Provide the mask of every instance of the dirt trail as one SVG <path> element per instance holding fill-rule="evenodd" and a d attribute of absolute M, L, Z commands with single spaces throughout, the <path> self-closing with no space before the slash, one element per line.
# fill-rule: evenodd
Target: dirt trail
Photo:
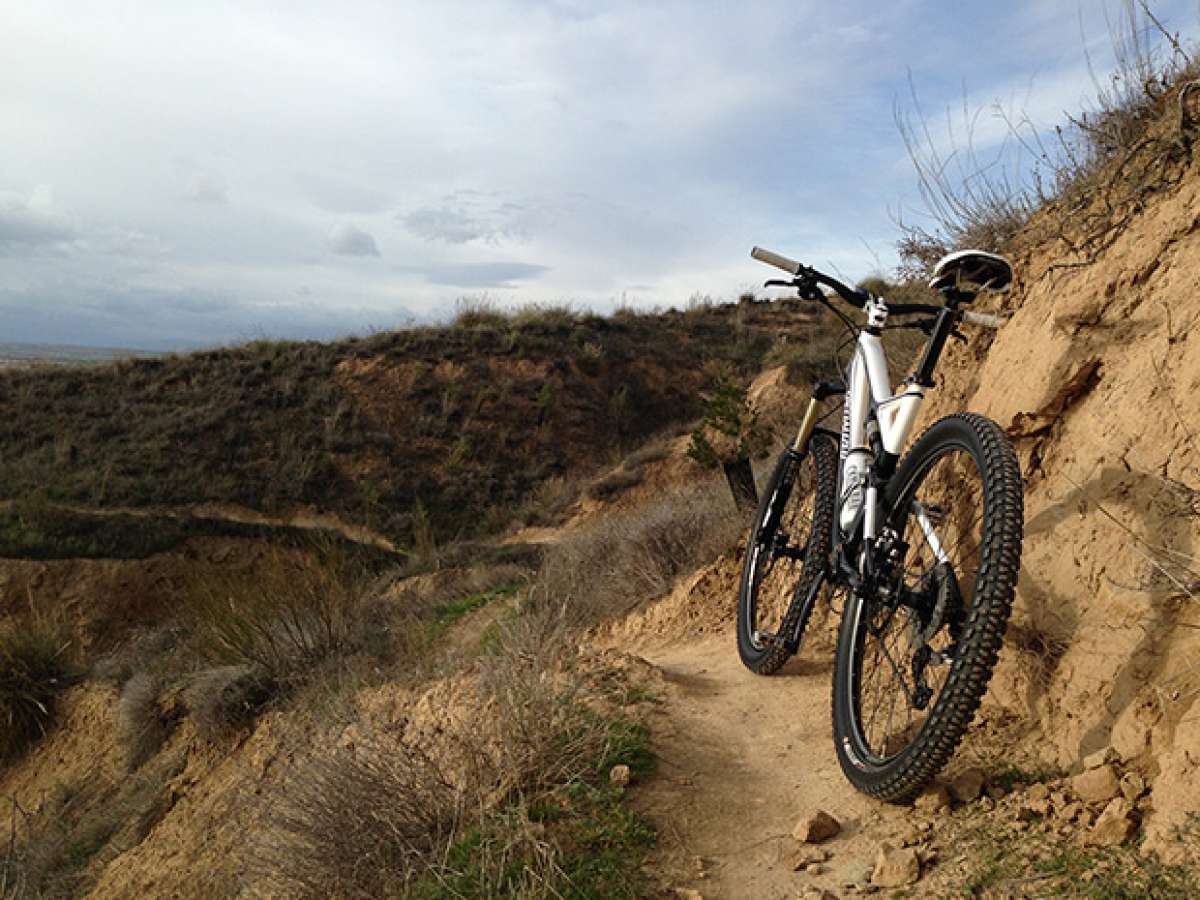
<path fill-rule="evenodd" d="M 793 660 L 774 678 L 755 676 L 741 666 L 731 633 L 710 636 L 694 642 L 640 648 L 637 652 L 662 674 L 666 694 L 651 723 L 661 764 L 659 774 L 640 791 L 640 802 L 659 827 L 660 842 L 652 868 L 668 874 L 671 887 L 696 889 L 704 898 L 795 898 L 811 887 L 831 888 L 840 894 L 844 882 L 858 881 L 869 868 L 874 846 L 862 833 L 866 825 L 901 814 L 854 791 L 842 776 L 833 751 L 830 718 L 831 653 Z M 798 846 L 791 833 L 800 816 L 820 808 L 840 820 L 843 833 L 821 847 L 832 853 L 826 871 L 816 876 L 792 871 Z"/>

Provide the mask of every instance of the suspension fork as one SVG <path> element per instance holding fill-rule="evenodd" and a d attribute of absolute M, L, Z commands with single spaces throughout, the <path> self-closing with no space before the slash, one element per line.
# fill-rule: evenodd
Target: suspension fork
<path fill-rule="evenodd" d="M 842 395 L 846 393 L 846 385 L 829 382 L 817 381 L 813 387 L 813 391 L 797 434 L 791 446 L 792 450 L 798 453 L 804 453 L 818 421 L 820 403 L 832 396 Z"/>

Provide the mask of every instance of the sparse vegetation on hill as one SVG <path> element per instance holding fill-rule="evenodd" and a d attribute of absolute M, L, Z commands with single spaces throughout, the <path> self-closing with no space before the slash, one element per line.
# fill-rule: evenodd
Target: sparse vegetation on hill
<path fill-rule="evenodd" d="M 332 343 L 254 342 L 241 347 L 156 359 L 130 360 L 103 367 L 17 370 L 0 373 L 6 415 L 0 423 L 0 498 L 42 494 L 50 501 L 88 506 L 173 507 L 217 501 L 269 512 L 310 506 L 383 532 L 401 545 L 411 545 L 422 515 L 435 542 L 487 533 L 508 524 L 546 482 L 600 467 L 668 423 L 689 421 L 696 415 L 698 390 L 707 382 L 705 363 L 718 360 L 743 373 L 753 372 L 777 343 L 795 335 L 821 343 L 827 333 L 770 305 L 711 306 L 681 312 L 639 313 L 624 311 L 608 318 L 561 309 L 536 309 L 510 313 L 468 307 L 451 326 L 422 328 Z"/>

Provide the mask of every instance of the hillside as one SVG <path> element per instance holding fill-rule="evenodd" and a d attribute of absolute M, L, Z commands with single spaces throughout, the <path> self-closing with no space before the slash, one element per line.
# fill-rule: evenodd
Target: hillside
<path fill-rule="evenodd" d="M 566 475 L 583 479 L 651 434 L 696 417 L 699 392 L 717 364 L 752 373 L 768 355 L 806 346 L 814 334 L 810 316 L 746 302 L 740 305 L 700 305 L 686 312 L 622 313 L 606 318 L 556 308 L 507 314 L 484 308 L 464 311 L 451 326 L 384 333 L 330 344 L 269 342 L 159 359 L 133 359 L 106 366 L 0 371 L 4 415 L 0 425 L 0 497 L 15 501 L 32 495 L 55 503 L 102 508 L 173 509 L 217 502 L 276 516 L 316 510 L 409 545 L 415 529 L 429 528 L 437 541 L 496 532 L 523 514 L 536 517 L 536 486 Z"/>

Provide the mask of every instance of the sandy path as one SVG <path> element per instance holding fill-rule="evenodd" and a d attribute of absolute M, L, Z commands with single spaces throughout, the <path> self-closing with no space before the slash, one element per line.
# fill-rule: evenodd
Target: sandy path
<path fill-rule="evenodd" d="M 652 867 L 667 876 L 670 886 L 696 889 L 704 898 L 796 898 L 808 887 L 826 887 L 841 895 L 844 882 L 858 879 L 870 862 L 876 844 L 862 833 L 865 826 L 900 814 L 855 792 L 843 778 L 832 745 L 830 717 L 831 659 L 797 659 L 772 678 L 752 675 L 740 664 L 731 634 L 691 643 L 639 649 L 639 654 L 663 673 L 667 694 L 651 722 L 660 762 L 659 774 L 638 792 L 643 809 L 659 825 L 660 841 Z M 842 821 L 843 833 L 822 846 L 833 854 L 826 871 L 816 876 L 794 872 L 790 861 L 799 847 L 790 834 L 800 816 L 819 807 Z"/>

